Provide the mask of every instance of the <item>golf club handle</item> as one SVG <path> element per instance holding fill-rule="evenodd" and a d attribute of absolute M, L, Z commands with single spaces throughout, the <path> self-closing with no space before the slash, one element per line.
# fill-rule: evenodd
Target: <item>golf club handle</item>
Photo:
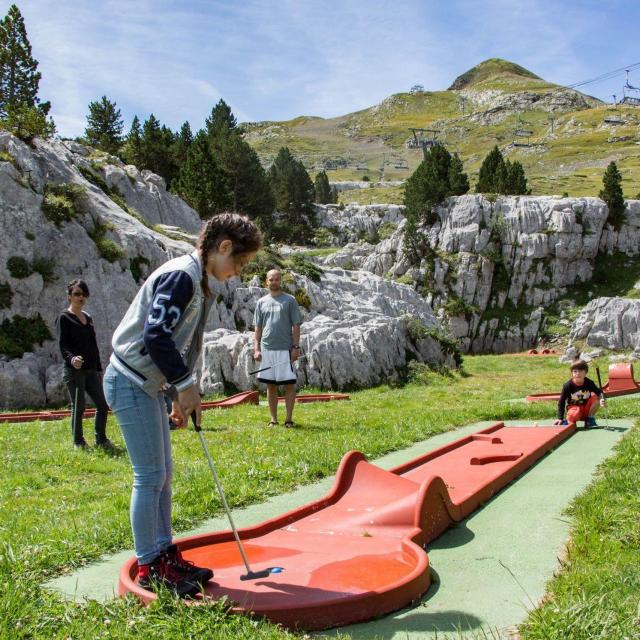
<path fill-rule="evenodd" d="M 596 372 L 598 380 L 599 387 L 601 392 L 602 392 L 603 397 L 605 397 L 604 389 L 603 389 L 600 371 L 598 366 L 597 368 L 596 366 Z"/>
<path fill-rule="evenodd" d="M 199 433 L 203 429 L 200 427 L 202 426 L 197 423 L 197 417 L 195 411 L 191 413 L 191 418 L 194 426 L 194 430 Z"/>
<path fill-rule="evenodd" d="M 229 508 L 222 485 L 219 479 L 211 456 L 205 440 L 203 436 L 201 426 L 196 424 L 195 414 L 192 414 L 194 425 L 199 437 L 215 482 L 221 498 L 235 538 L 244 564 L 248 573 L 251 573 L 251 569 L 247 558 L 244 551 L 243 546 L 238 533 Z"/>

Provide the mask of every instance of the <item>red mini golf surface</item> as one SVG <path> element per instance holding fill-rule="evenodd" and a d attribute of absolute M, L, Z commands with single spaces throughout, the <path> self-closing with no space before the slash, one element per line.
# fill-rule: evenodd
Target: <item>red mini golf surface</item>
<path fill-rule="evenodd" d="M 296 396 L 296 403 L 322 402 L 340 400 L 349 400 L 350 398 L 348 394 L 333 394 L 326 393 L 322 394 L 304 394 Z M 286 402 L 284 397 L 278 397 L 278 402 L 282 404 Z"/>
<path fill-rule="evenodd" d="M 0 423 L 12 423 L 29 422 L 38 420 L 43 421 L 60 420 L 71 416 L 71 410 L 60 410 L 58 411 L 48 411 L 13 413 L 4 413 L 0 414 Z M 227 398 L 217 401 L 203 402 L 201 406 L 203 410 L 214 408 L 229 408 L 241 404 L 258 404 L 259 400 L 259 391 L 249 391 L 236 394 Z M 88 409 L 83 413 L 83 418 L 89 418 L 95 416 L 95 409 Z"/>
<path fill-rule="evenodd" d="M 271 520 L 239 531 L 253 572 L 278 565 L 285 570 L 254 581 L 239 580 L 246 571 L 230 531 L 199 535 L 177 541 L 185 557 L 199 565 L 211 567 L 216 575 L 205 587 L 205 596 L 196 602 L 227 596 L 237 614 L 251 611 L 291 628 L 313 630 L 359 622 L 402 608 L 423 595 L 430 586 L 429 559 L 422 547 L 482 504 L 546 453 L 575 432 L 575 427 L 506 427 L 500 422 L 475 434 L 467 436 L 388 471 L 367 462 L 362 453 L 351 451 L 342 458 L 333 487 L 326 497 Z M 155 594 L 139 588 L 136 582 L 137 564 L 133 557 L 121 568 L 118 593 L 132 592 L 145 602 L 155 599 Z"/>
<path fill-rule="evenodd" d="M 633 366 L 630 362 L 609 365 L 608 382 L 603 386 L 603 390 L 606 397 L 613 397 L 637 393 L 640 393 L 640 385 L 634 380 Z M 558 402 L 560 398 L 560 393 L 529 394 L 526 398 L 528 402 L 538 402 L 553 401 Z"/>

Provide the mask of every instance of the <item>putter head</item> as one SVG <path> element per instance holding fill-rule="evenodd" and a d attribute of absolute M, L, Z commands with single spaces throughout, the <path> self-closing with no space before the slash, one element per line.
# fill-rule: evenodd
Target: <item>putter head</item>
<path fill-rule="evenodd" d="M 272 573 L 280 573 L 285 570 L 281 567 L 270 567 L 261 571 L 250 571 L 246 574 L 239 576 L 242 581 L 264 578 L 268 577 Z"/>

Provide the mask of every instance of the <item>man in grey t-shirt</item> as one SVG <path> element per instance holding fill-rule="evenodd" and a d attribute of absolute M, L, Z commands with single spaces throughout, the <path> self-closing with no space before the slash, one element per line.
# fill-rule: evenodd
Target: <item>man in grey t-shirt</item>
<path fill-rule="evenodd" d="M 296 374 L 292 366 L 301 353 L 299 347 L 301 316 L 298 304 L 295 298 L 281 290 L 282 275 L 278 269 L 272 269 L 267 274 L 266 283 L 270 293 L 258 300 L 254 315 L 255 335 L 254 358 L 261 362 L 261 372 L 258 380 L 267 384 L 267 396 L 271 419 L 269 425 L 276 426 L 278 401 L 277 388 L 279 384 L 284 386 L 286 413 L 285 427 L 294 427 L 292 417 L 296 394 Z"/>

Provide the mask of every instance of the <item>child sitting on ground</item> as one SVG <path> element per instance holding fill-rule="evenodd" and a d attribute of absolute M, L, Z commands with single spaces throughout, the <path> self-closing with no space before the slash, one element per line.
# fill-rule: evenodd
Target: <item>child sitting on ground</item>
<path fill-rule="evenodd" d="M 571 365 L 571 379 L 564 384 L 558 405 L 558 419 L 553 423 L 557 425 L 575 424 L 579 421 L 584 420 L 586 428 L 598 426 L 594 417 L 598 407 L 598 397 L 600 406 L 605 406 L 604 394 L 593 381 L 586 376 L 588 369 L 587 363 L 582 360 L 576 360 Z M 567 412 L 565 420 L 565 408 L 567 404 Z"/>

